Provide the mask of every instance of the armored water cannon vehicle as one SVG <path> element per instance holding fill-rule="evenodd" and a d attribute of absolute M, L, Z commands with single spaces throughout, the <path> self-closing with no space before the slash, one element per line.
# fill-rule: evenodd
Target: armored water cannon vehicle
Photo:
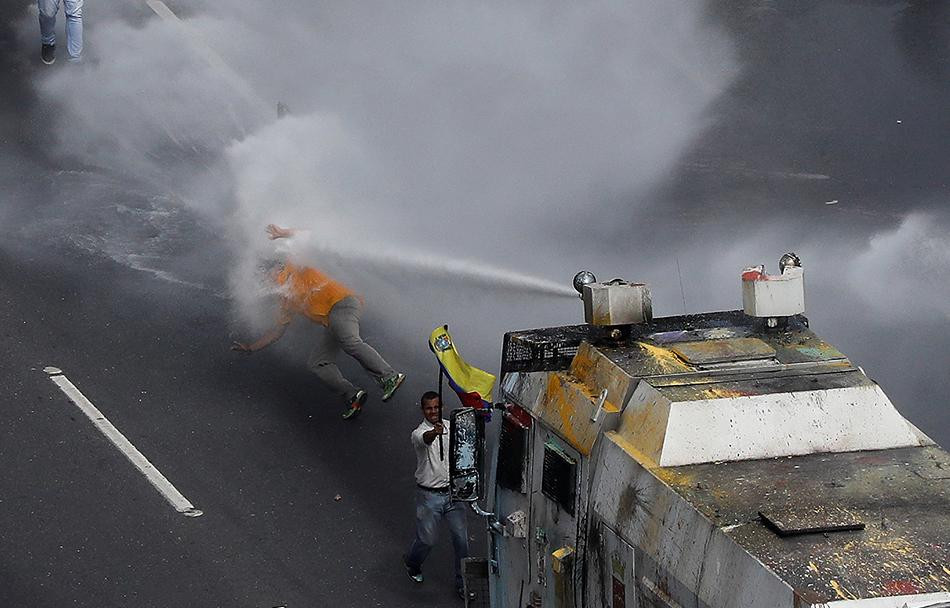
<path fill-rule="evenodd" d="M 482 436 L 474 410 L 456 410 L 451 441 L 453 491 L 458 499 L 470 501 L 489 522 L 489 556 L 466 563 L 467 606 L 586 608 L 950 608 L 950 456 L 901 415 L 881 388 L 843 354 L 812 331 L 804 315 L 804 273 L 796 255 L 783 256 L 779 275 L 768 275 L 760 265 L 741 273 L 743 310 L 653 318 L 648 286 L 616 280 L 598 284 L 593 275 L 580 273 L 574 282 L 584 301 L 586 324 L 506 333 L 499 384 L 506 409 L 492 453 L 486 456 L 488 479 L 482 479 Z"/>

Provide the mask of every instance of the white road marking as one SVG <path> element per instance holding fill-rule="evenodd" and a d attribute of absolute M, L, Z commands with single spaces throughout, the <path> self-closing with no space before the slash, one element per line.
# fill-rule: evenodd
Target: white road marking
<path fill-rule="evenodd" d="M 43 370 L 50 374 L 50 378 L 67 396 L 93 423 L 126 457 L 164 497 L 177 511 L 188 517 L 197 517 L 203 514 L 174 487 L 144 456 L 79 390 L 58 368 L 48 367 Z"/>

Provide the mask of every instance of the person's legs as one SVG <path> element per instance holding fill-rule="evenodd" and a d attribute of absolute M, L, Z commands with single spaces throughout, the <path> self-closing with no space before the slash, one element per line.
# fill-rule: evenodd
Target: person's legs
<path fill-rule="evenodd" d="M 359 333 L 360 305 L 358 298 L 350 296 L 336 303 L 332 308 L 329 314 L 329 329 L 336 338 L 342 350 L 358 361 L 367 372 L 379 381 L 395 374 L 394 370 L 379 354 L 374 348 L 363 341 Z"/>
<path fill-rule="evenodd" d="M 59 0 L 37 0 L 41 38 L 42 45 L 54 45 L 56 41 L 55 36 L 55 27 L 56 17 L 59 7 Z"/>
<path fill-rule="evenodd" d="M 346 379 L 340 371 L 335 362 L 339 347 L 335 338 L 328 329 L 323 329 L 320 334 L 308 360 L 308 368 L 315 373 L 321 381 L 342 397 L 345 401 L 349 401 L 359 389 Z"/>
<path fill-rule="evenodd" d="M 461 571 L 461 561 L 469 556 L 469 551 L 467 529 L 467 515 L 464 503 L 449 501 L 444 510 L 444 516 L 451 532 L 455 556 L 455 576 L 457 589 L 463 589 L 463 579 Z"/>
<path fill-rule="evenodd" d="M 81 55 L 83 47 L 83 31 L 82 18 L 83 4 L 84 0 L 64 0 L 64 9 L 66 20 L 66 41 L 67 51 L 70 59 L 75 60 L 79 59 Z"/>
<path fill-rule="evenodd" d="M 438 526 L 442 516 L 442 495 L 417 488 L 416 497 L 416 533 L 405 558 L 405 563 L 411 574 L 421 573 L 421 567 L 438 538 Z"/>

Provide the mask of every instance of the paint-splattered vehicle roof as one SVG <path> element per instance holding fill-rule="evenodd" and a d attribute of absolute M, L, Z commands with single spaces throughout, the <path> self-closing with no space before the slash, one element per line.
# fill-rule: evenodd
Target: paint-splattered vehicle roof
<path fill-rule="evenodd" d="M 700 464 L 654 469 L 654 473 L 734 540 L 784 580 L 809 603 L 862 598 L 950 591 L 950 456 L 936 445 L 872 451 L 815 454 L 771 459 Z"/>
<path fill-rule="evenodd" d="M 804 605 L 850 599 L 950 591 L 950 456 L 909 424 L 909 436 L 921 438 L 888 450 L 853 447 L 774 458 L 730 458 L 715 462 L 695 460 L 676 466 L 659 464 L 664 450 L 641 440 L 661 427 L 629 414 L 627 404 L 614 435 L 635 448 L 630 455 L 796 591 Z M 601 387 L 595 379 L 627 377 L 628 397 L 641 380 L 672 403 L 705 400 L 714 403 L 795 394 L 815 394 L 843 389 L 872 392 L 881 390 L 840 352 L 810 330 L 805 316 L 790 317 L 782 328 L 766 329 L 763 322 L 736 311 L 659 318 L 610 334 L 610 329 L 581 325 L 508 333 L 504 343 L 502 372 L 556 371 L 569 375 L 579 371 L 578 359 L 591 359 L 591 351 L 606 359 L 611 370 L 577 380 L 594 399 Z M 587 454 L 597 432 L 588 416 L 550 416 L 542 403 L 536 412 L 556 429 L 570 428 L 570 437 L 587 437 L 587 443 L 575 447 Z M 857 402 L 842 404 L 859 419 L 868 416 Z M 783 400 L 783 407 L 797 407 L 794 398 Z"/>
<path fill-rule="evenodd" d="M 748 376 L 749 371 L 789 366 L 816 371 L 844 371 L 852 368 L 845 355 L 811 331 L 805 316 L 790 317 L 781 329 L 766 330 L 762 321 L 745 315 L 741 310 L 657 318 L 645 323 L 626 327 L 617 339 L 610 338 L 609 331 L 588 325 L 578 325 L 517 331 L 506 334 L 502 371 L 538 371 L 566 369 L 582 340 L 589 342 L 631 376 L 640 378 L 689 374 L 707 371 L 709 377 L 722 376 L 721 371 L 727 367 Z"/>

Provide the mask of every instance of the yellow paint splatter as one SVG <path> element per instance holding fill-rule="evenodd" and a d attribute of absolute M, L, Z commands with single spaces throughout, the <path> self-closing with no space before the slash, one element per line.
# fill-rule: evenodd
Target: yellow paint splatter
<path fill-rule="evenodd" d="M 943 571 L 947 574 L 950 575 L 950 568 L 949 570 L 946 566 L 942 566 Z"/>
<path fill-rule="evenodd" d="M 814 571 L 812 572 L 818 573 L 818 569 L 817 567 L 814 563 L 810 561 L 809 564 L 809 570 Z"/>
<path fill-rule="evenodd" d="M 606 435 L 619 447 L 637 462 L 649 470 L 657 469 L 659 465 L 640 450 L 624 437 L 615 431 L 608 431 Z"/>
<path fill-rule="evenodd" d="M 831 580 L 830 583 L 831 586 L 834 590 L 837 596 L 845 600 L 851 600 L 858 599 L 857 597 L 849 592 L 835 580 Z"/>
<path fill-rule="evenodd" d="M 732 398 L 746 396 L 749 394 L 747 393 L 731 389 L 719 388 L 710 388 L 703 391 L 703 395 L 708 399 L 728 398 Z"/>
<path fill-rule="evenodd" d="M 676 354 L 669 350 L 642 342 L 636 343 L 647 355 L 651 357 L 661 372 L 668 373 L 677 373 L 686 372 L 692 370 Z"/>
<path fill-rule="evenodd" d="M 556 374 L 551 374 L 548 387 L 547 398 L 550 403 L 558 413 L 561 422 L 560 429 L 566 440 L 576 448 L 580 445 L 574 429 L 575 409 L 565 390 L 565 382 Z"/>

